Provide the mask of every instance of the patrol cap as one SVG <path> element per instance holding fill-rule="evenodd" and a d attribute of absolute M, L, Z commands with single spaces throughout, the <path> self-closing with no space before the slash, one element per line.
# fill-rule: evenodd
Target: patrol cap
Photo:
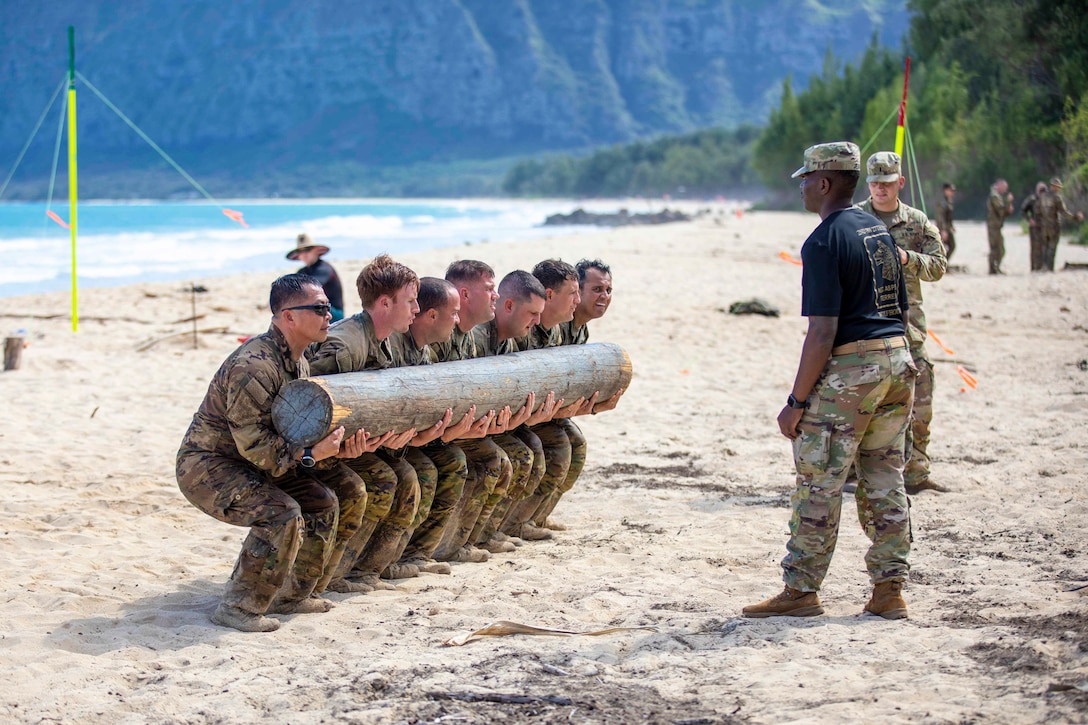
<path fill-rule="evenodd" d="M 815 171 L 835 170 L 860 172 L 860 153 L 856 144 L 844 141 L 817 144 L 808 148 L 804 154 L 804 165 L 792 174 L 791 178 L 796 178 Z"/>
<path fill-rule="evenodd" d="M 1058 177 L 1052 177 L 1049 183 L 1050 185 L 1059 189 L 1063 188 L 1062 180 Z"/>
<path fill-rule="evenodd" d="M 900 178 L 901 170 L 901 157 L 895 152 L 884 151 L 872 154 L 867 161 L 867 167 L 868 175 L 866 179 L 867 183 L 878 182 L 894 182 Z"/>

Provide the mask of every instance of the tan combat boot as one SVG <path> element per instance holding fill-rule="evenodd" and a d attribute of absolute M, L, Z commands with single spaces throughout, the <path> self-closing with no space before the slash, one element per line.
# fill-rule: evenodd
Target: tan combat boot
<path fill-rule="evenodd" d="M 904 619 L 908 617 L 907 605 L 901 594 L 902 588 L 902 581 L 888 581 L 875 584 L 871 598 L 863 610 L 890 620 Z"/>
<path fill-rule="evenodd" d="M 823 614 L 824 610 L 816 592 L 805 592 L 786 586 L 781 593 L 758 604 L 742 608 L 742 616 L 753 618 L 761 618 L 775 616 L 782 616 L 805 617 Z"/>

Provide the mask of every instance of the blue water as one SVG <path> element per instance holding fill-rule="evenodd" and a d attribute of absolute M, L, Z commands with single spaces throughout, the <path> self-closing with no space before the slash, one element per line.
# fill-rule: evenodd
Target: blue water
<path fill-rule="evenodd" d="M 539 227 L 548 214 L 572 211 L 576 202 L 471 200 L 441 201 L 360 200 L 290 201 L 238 200 L 223 202 L 223 206 L 243 213 L 248 229 L 226 217 L 218 206 L 201 202 L 87 202 L 78 206 L 77 274 L 80 287 L 100 287 L 150 281 L 191 280 L 251 271 L 281 272 L 295 264 L 284 259 L 300 232 L 307 232 L 315 242 L 330 247 L 329 261 L 366 259 L 384 251 L 394 254 L 473 242 L 528 239 L 556 233 L 558 229 Z M 47 217 L 44 203 L 1 203 L 0 208 L 0 297 L 70 289 L 71 263 L 71 233 Z M 55 202 L 50 209 L 68 222 L 69 205 Z"/>

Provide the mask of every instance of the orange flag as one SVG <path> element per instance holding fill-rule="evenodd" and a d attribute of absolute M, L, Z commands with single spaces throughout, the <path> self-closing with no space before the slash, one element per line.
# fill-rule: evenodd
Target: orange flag
<path fill-rule="evenodd" d="M 243 213 L 238 211 L 226 208 L 222 208 L 222 213 L 229 218 L 246 228 L 250 227 L 243 218 Z"/>

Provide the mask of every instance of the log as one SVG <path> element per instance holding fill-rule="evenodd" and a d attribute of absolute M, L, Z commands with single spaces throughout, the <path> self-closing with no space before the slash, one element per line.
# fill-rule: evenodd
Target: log
<path fill-rule="evenodd" d="M 4 355 L 4 371 L 16 370 L 20 367 L 22 352 L 24 348 L 24 338 L 21 336 L 14 336 L 5 338 Z"/>
<path fill-rule="evenodd" d="M 599 391 L 600 402 L 628 386 L 632 375 L 631 361 L 623 349 L 614 344 L 598 343 L 559 347 L 431 365 L 349 373 L 293 380 L 282 388 L 271 409 L 274 425 L 282 437 L 295 446 L 311 446 L 341 424 L 349 436 L 361 428 L 378 435 L 390 430 L 427 429 L 439 421 L 449 407 L 456 423 L 475 403 L 478 419 L 491 409 L 500 410 L 508 404 L 513 412 L 523 406 L 529 392 L 535 392 L 538 408 L 551 390 L 568 404 Z"/>

